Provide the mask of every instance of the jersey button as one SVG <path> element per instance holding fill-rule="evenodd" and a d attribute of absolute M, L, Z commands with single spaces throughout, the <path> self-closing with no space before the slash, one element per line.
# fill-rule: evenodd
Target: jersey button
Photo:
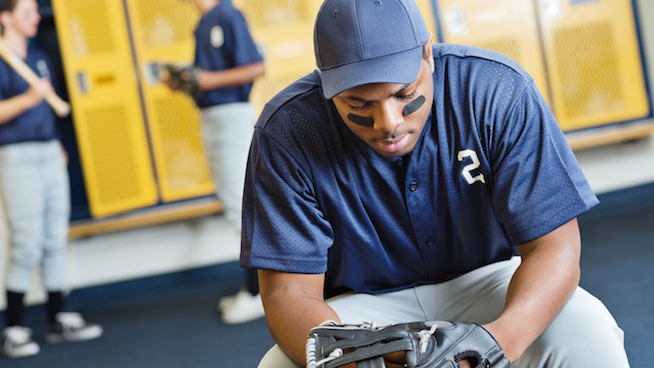
<path fill-rule="evenodd" d="M 417 182 L 413 181 L 412 181 L 409 186 L 409 190 L 412 192 L 415 192 L 413 191 L 417 190 L 418 186 Z"/>
<path fill-rule="evenodd" d="M 426 241 L 426 245 L 427 247 L 431 247 L 435 245 L 436 244 L 436 240 L 433 238 L 431 238 Z"/>

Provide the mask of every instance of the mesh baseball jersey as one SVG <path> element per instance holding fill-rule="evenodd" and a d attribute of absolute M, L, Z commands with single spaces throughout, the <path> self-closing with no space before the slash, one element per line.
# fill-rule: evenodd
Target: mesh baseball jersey
<path fill-rule="evenodd" d="M 220 71 L 256 62 L 263 60 L 259 53 L 250 34 L 243 14 L 231 6 L 230 2 L 223 1 L 216 6 L 201 18 L 194 33 L 196 38 L 195 65 L 210 71 Z M 206 91 L 197 103 L 200 108 L 227 103 L 248 101 L 249 96 L 252 86 L 252 82 L 241 86 L 227 87 Z"/>
<path fill-rule="evenodd" d="M 514 246 L 545 235 L 598 203 L 555 119 L 530 77 L 513 61 L 495 52 L 458 45 L 433 45 L 435 66 L 433 77 L 435 92 L 432 112 L 412 153 L 404 157 L 389 159 L 381 157 L 350 131 L 340 118 L 332 102 L 323 98 L 318 71 L 301 79 L 276 96 L 265 108 L 256 126 L 248 166 L 243 213 L 242 266 L 298 273 L 326 273 L 326 295 L 330 296 L 345 290 L 369 293 L 379 293 L 448 280 L 484 265 L 509 258 L 516 253 Z"/>
<path fill-rule="evenodd" d="M 57 131 L 55 114 L 45 100 L 38 105 L 12 120 L 0 126 L 0 145 L 30 141 L 45 141 L 57 138 Z M 11 68 L 4 60 L 0 60 L 0 100 L 8 99 L 25 92 L 29 87 L 28 83 Z M 38 48 L 29 46 L 25 63 L 40 77 L 51 78 L 53 86 L 55 83 L 50 61 L 46 54 Z"/>

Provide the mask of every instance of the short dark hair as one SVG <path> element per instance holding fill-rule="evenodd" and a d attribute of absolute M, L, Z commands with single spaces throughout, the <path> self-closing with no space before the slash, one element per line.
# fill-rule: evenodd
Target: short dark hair
<path fill-rule="evenodd" d="M 20 0 L 0 0 L 0 12 L 6 11 L 10 11 L 9 12 L 13 11 L 17 4 Z"/>
<path fill-rule="evenodd" d="M 8 12 L 12 12 L 15 8 L 17 4 L 20 0 L 0 0 L 0 13 L 7 11 Z M 4 28 L 0 23 L 0 35 L 4 35 Z"/>

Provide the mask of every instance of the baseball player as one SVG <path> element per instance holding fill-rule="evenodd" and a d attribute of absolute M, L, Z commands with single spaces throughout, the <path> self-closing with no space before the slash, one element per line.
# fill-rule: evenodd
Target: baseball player
<path fill-rule="evenodd" d="M 434 44 L 414 0 L 325 0 L 316 19 L 314 41 L 317 70 L 289 86 L 268 103 L 256 125 L 249 158 L 244 197 L 241 266 L 258 269 L 261 293 L 271 334 L 277 343 L 262 360 L 259 367 L 293 367 L 305 364 L 305 346 L 310 330 L 326 321 L 358 324 L 368 320 L 380 325 L 435 320 L 480 324 L 497 342 L 513 367 L 628 367 L 621 330 L 601 302 L 579 287 L 580 235 L 576 217 L 598 204 L 559 126 L 531 78 L 517 63 L 496 52 L 454 44 Z M 386 355 L 387 366 L 402 366 L 406 362 Z M 478 362 L 463 359 L 459 364 L 476 366 Z"/>
<path fill-rule="evenodd" d="M 229 1 L 213 0 L 184 0 L 195 5 L 201 11 L 201 18 L 195 30 L 196 44 L 194 66 L 201 70 L 197 75 L 197 86 L 201 93 L 196 102 L 200 109 L 204 143 L 211 170 L 218 194 L 224 205 L 225 218 L 240 234 L 242 193 L 249 146 L 255 121 L 254 112 L 249 97 L 254 80 L 266 72 L 263 60 L 252 39 L 245 19 L 241 13 L 233 7 Z M 241 323 L 264 316 L 258 288 L 256 271 L 247 271 L 247 285 L 235 296 L 226 298 L 218 304 L 224 323 Z"/>
<path fill-rule="evenodd" d="M 30 87 L 5 61 L 0 61 L 0 187 L 11 232 L 11 254 L 6 289 L 7 307 L 5 312 L 6 326 L 2 333 L 2 353 L 8 357 L 17 358 L 34 355 L 39 352 L 39 345 L 31 339 L 32 330 L 23 324 L 24 296 L 29 287 L 33 267 L 40 263 L 43 284 L 48 294 L 47 306 L 48 322 L 45 338 L 49 342 L 81 341 L 99 337 L 102 333 L 101 326 L 86 322 L 79 313 L 65 312 L 65 253 L 67 241 L 70 210 L 69 180 L 66 165 L 66 153 L 58 139 L 54 113 L 44 100 L 45 94 L 53 90 L 51 82 L 51 64 L 46 54 L 38 48 L 28 45 L 28 40 L 36 35 L 40 19 L 37 2 L 33 0 L 0 0 L 0 19 L 3 41 L 43 79 L 36 85 Z"/>

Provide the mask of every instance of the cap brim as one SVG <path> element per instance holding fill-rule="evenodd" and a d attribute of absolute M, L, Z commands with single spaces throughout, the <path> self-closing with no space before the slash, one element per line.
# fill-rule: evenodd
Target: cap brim
<path fill-rule="evenodd" d="M 335 68 L 321 71 L 321 75 L 323 94 L 325 98 L 330 99 L 339 94 L 349 89 L 362 85 L 373 83 L 392 83 L 405 84 L 413 82 L 417 77 L 421 66 L 422 50 L 423 45 L 403 52 L 345 65 Z"/>

